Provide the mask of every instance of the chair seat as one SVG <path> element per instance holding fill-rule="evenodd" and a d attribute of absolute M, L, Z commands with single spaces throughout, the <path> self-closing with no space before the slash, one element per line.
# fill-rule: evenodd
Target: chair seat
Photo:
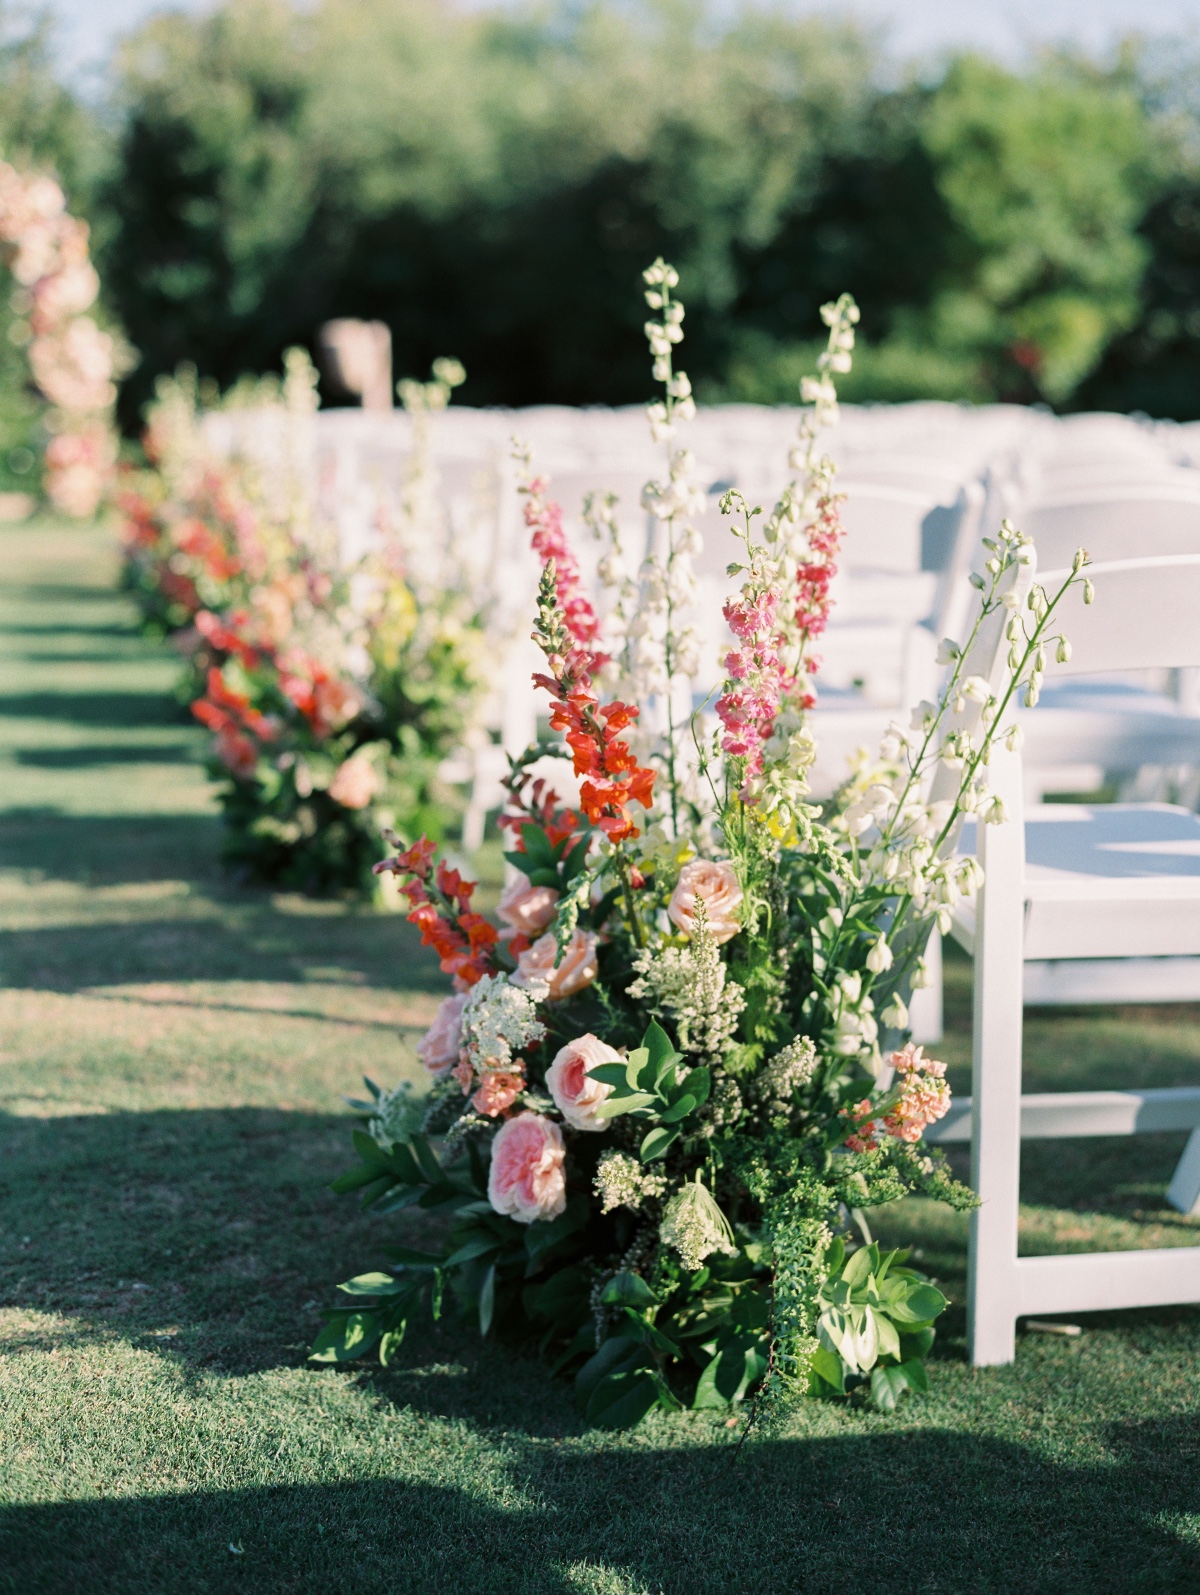
<path fill-rule="evenodd" d="M 1193 957 L 1200 955 L 1200 817 L 1186 809 L 1168 804 L 1118 804 L 1093 806 L 1064 804 L 1033 806 L 1025 813 L 1026 903 L 1024 950 L 1025 961 L 1110 958 Z M 960 903 L 955 916 L 955 937 L 970 947 L 974 937 L 974 906 Z M 974 823 L 965 824 L 959 851 L 974 853 Z"/>
<path fill-rule="evenodd" d="M 1052 683 L 1044 692 L 1036 709 L 1022 709 L 1020 717 L 1025 739 L 1025 756 L 1028 765 L 1096 764 L 1107 770 L 1133 770 L 1145 765 L 1200 764 L 1200 716 L 1183 711 L 1175 700 L 1130 683 L 1114 680 L 1081 679 Z"/>

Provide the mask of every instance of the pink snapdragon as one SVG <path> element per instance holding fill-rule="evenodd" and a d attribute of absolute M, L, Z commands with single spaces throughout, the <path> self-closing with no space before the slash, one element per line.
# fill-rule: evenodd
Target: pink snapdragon
<path fill-rule="evenodd" d="M 721 745 L 727 753 L 747 759 L 746 777 L 749 781 L 763 769 L 763 747 L 772 735 L 780 707 L 795 679 L 780 658 L 785 641 L 777 625 L 779 594 L 748 580 L 739 598 L 727 600 L 722 613 L 740 645 L 729 651 L 724 660 L 727 675 L 726 688 L 714 707 L 725 729 Z"/>
<path fill-rule="evenodd" d="M 843 495 L 826 492 L 817 499 L 817 518 L 806 527 L 807 558 L 797 566 L 794 620 L 800 634 L 806 672 L 814 674 L 820 661 L 808 652 L 812 642 L 824 632 L 832 605 L 830 587 L 837 570 L 836 560 L 844 530 L 840 520 L 839 508 Z M 811 708 L 812 696 L 805 706 Z"/>
<path fill-rule="evenodd" d="M 582 648 L 591 650 L 601 635 L 600 620 L 582 588 L 580 568 L 565 531 L 561 506 L 545 496 L 550 483 L 547 478 L 538 475 L 519 489 L 526 498 L 524 516 L 526 524 L 532 531 L 531 546 L 544 564 L 554 561 L 558 605 L 569 633 Z M 606 656 L 593 653 L 590 669 L 595 670 L 606 661 Z"/>
<path fill-rule="evenodd" d="M 883 1127 L 889 1135 L 909 1143 L 919 1140 L 925 1128 L 943 1117 L 949 1109 L 951 1101 L 950 1087 L 945 1079 L 945 1064 L 937 1060 L 924 1058 L 923 1049 L 910 1042 L 901 1050 L 893 1053 L 889 1061 L 899 1074 L 901 1094 L 896 1104 L 882 1120 Z"/>

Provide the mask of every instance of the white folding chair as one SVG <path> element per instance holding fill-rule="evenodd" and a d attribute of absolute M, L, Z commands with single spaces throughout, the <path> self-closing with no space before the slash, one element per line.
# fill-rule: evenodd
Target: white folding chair
<path fill-rule="evenodd" d="M 927 1137 L 932 1141 L 972 1141 L 972 1182 L 982 1201 L 971 1222 L 968 1305 L 971 1358 L 978 1365 L 1009 1362 L 1015 1354 L 1015 1321 L 1023 1316 L 1200 1301 L 1200 1247 L 1021 1258 L 1017 1255 L 1020 1140 L 1188 1129 L 1193 1131 L 1168 1193 L 1172 1205 L 1186 1212 L 1200 1209 L 1200 1087 L 1026 1095 L 1021 1092 L 1022 1020 L 1024 1002 L 1149 1002 L 1200 999 L 1200 818 L 1183 809 L 1161 804 L 1023 809 L 1020 755 L 997 751 L 988 778 L 1009 811 L 1006 824 L 983 827 L 978 846 L 986 880 L 974 905 L 957 913 L 952 932 L 975 962 L 973 1090 Z M 1088 571 L 1097 593 L 1092 607 L 1073 604 L 1061 619 L 1073 645 L 1070 663 L 1057 669 L 1075 675 L 1200 665 L 1200 555 L 1103 563 Z M 1040 578 L 1049 590 L 1066 576 L 1061 570 Z M 994 659 L 978 671 L 994 678 L 999 668 Z"/>

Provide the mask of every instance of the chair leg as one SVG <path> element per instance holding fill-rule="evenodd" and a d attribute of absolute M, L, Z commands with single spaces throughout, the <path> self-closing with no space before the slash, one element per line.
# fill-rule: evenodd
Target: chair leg
<path fill-rule="evenodd" d="M 1167 1192 L 1167 1200 L 1176 1210 L 1189 1215 L 1200 1215 L 1200 1127 L 1192 1131 L 1176 1169 Z"/>
<path fill-rule="evenodd" d="M 928 976 L 928 984 L 913 991 L 909 1005 L 910 1026 L 912 1040 L 919 1045 L 933 1045 L 943 1040 L 943 992 L 942 939 L 936 928 L 930 937 L 924 957 Z"/>
<path fill-rule="evenodd" d="M 972 1119 L 972 1182 L 982 1204 L 972 1213 L 968 1276 L 969 1349 L 973 1365 L 1010 1363 L 1015 1355 L 1021 1097 L 1023 921 L 1023 824 L 1020 761 L 1015 755 L 996 753 L 989 770 L 991 784 L 1004 801 L 1010 819 L 1000 826 L 980 826 L 980 858 L 985 875 L 976 918 Z"/>

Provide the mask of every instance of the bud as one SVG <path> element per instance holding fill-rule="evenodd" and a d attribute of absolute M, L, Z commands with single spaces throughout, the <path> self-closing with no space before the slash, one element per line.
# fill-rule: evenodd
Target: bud
<path fill-rule="evenodd" d="M 890 969 L 893 963 L 893 953 L 885 937 L 881 934 L 872 945 L 866 957 L 866 967 L 874 974 L 880 974 Z"/>
<path fill-rule="evenodd" d="M 1082 547 L 1079 547 L 1074 556 L 1072 568 L 1072 574 L 1078 574 L 1085 564 L 1088 563 L 1089 557 L 1086 550 Z"/>
<path fill-rule="evenodd" d="M 1059 637 L 1056 652 L 1056 661 L 1060 664 L 1065 664 L 1070 660 L 1071 654 L 1071 646 L 1069 640 L 1064 636 Z"/>
<path fill-rule="evenodd" d="M 1083 595 L 1085 605 L 1091 605 L 1094 599 L 1094 587 L 1090 579 L 1085 579 L 1083 587 Z"/>

